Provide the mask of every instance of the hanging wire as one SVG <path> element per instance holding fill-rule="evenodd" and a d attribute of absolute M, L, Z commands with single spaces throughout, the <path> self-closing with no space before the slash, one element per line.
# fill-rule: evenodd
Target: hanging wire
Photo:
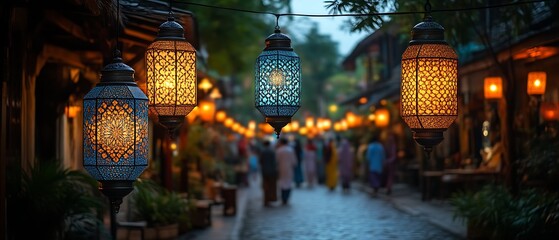
<path fill-rule="evenodd" d="M 173 4 L 172 6 L 173 0 L 169 0 L 169 17 L 171 18 L 175 17 L 173 15 Z"/>
<path fill-rule="evenodd" d="M 121 55 L 121 53 L 118 46 L 119 44 L 119 34 L 120 22 L 119 24 L 120 16 L 120 0 L 117 0 L 117 11 L 115 23 L 115 34 L 116 36 L 115 49 L 114 53 L 115 57 L 120 57 Z"/>
<path fill-rule="evenodd" d="M 479 6 L 460 8 L 437 9 L 433 10 L 430 6 L 429 1 L 427 1 L 425 8 L 427 8 L 427 3 L 429 7 L 429 10 L 425 9 L 425 11 L 413 11 L 391 12 L 367 13 L 354 13 L 332 14 L 315 14 L 293 13 L 277 13 L 265 11 L 260 11 L 218 6 L 192 2 L 186 1 L 180 1 L 180 3 L 196 6 L 204 7 L 208 8 L 225 10 L 239 12 L 258 14 L 262 14 L 278 16 L 312 17 L 355 17 L 378 16 L 404 15 L 417 14 L 423 14 L 435 12 L 450 12 L 469 11 L 486 9 L 495 8 L 499 8 L 519 5 L 528 4 L 538 3 L 543 2 L 554 1 L 556 0 L 533 0 L 529 1 L 517 1 L 505 3 L 502 3 L 484 6 Z"/>
<path fill-rule="evenodd" d="M 275 30 L 279 30 L 278 31 L 280 30 L 279 24 L 279 21 L 280 15 L 278 14 L 274 14 L 276 18 L 276 23 Z"/>

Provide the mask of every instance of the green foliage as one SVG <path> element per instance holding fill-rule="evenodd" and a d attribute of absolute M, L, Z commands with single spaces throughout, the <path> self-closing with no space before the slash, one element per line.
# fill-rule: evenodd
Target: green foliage
<path fill-rule="evenodd" d="M 188 201 L 175 192 L 170 192 L 158 185 L 154 182 L 149 180 L 137 180 L 134 185 L 134 191 L 132 197 L 132 201 L 134 208 L 134 217 L 146 221 L 150 227 L 154 226 L 165 225 L 187 221 L 188 205 Z"/>
<path fill-rule="evenodd" d="M 7 204 L 10 234 L 16 239 L 90 239 L 95 237 L 101 228 L 100 234 L 107 233 L 97 215 L 104 207 L 103 199 L 97 189 L 98 182 L 83 172 L 64 169 L 56 163 L 47 162 L 38 163 L 27 172 L 21 172 L 21 178 L 10 176 L 9 185 L 16 185 L 20 183 L 19 188 L 13 186 L 8 193 Z"/>
<path fill-rule="evenodd" d="M 515 238 L 526 239 L 530 238 L 541 239 L 556 239 L 559 235 L 559 195 L 555 193 L 548 193 L 535 190 L 525 190 L 517 197 L 512 196 L 507 189 L 501 186 L 485 186 L 483 189 L 475 193 L 456 193 L 451 199 L 451 203 L 455 208 L 455 218 L 461 218 L 468 221 L 468 223 L 478 229 L 488 233 L 492 239 L 510 239 Z"/>
<path fill-rule="evenodd" d="M 528 142 L 528 156 L 519 161 L 519 169 L 518 167 L 519 174 L 524 176 L 528 180 L 548 180 L 555 179 L 555 177 L 559 176 L 559 141 L 545 137 L 538 137 Z"/>

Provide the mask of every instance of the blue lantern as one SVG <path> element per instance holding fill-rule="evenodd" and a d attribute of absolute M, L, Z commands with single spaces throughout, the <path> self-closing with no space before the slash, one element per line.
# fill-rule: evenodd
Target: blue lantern
<path fill-rule="evenodd" d="M 273 127 L 278 138 L 282 128 L 290 122 L 293 115 L 297 112 L 300 107 L 301 79 L 301 60 L 291 47 L 291 39 L 280 31 L 277 26 L 275 32 L 265 40 L 266 46 L 262 53 L 257 58 L 255 69 L 255 106 L 265 118 L 266 122 Z"/>
<path fill-rule="evenodd" d="M 132 184 L 147 167 L 148 143 L 148 99 L 134 81 L 134 70 L 123 62 L 118 53 L 116 58 L 101 71 L 101 81 L 84 97 L 83 118 L 83 162 L 84 168 L 96 179 L 101 182 L 100 190 L 112 200 L 118 201 L 132 190 Z"/>

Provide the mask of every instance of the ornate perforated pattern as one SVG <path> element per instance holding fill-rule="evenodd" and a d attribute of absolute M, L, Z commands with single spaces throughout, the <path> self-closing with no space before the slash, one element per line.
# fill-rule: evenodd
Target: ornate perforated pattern
<path fill-rule="evenodd" d="M 147 165 L 148 137 L 148 99 L 136 86 L 116 86 L 116 90 L 109 89 L 115 86 L 97 86 L 84 97 L 84 125 L 83 129 L 84 141 L 84 168 L 95 178 L 99 180 L 133 180 L 137 178 Z M 120 96 L 127 96 L 131 98 L 124 98 Z M 124 92 L 129 93 L 120 95 Z"/>
<path fill-rule="evenodd" d="M 453 49 L 449 46 L 444 44 L 424 44 L 422 45 L 412 45 L 407 48 L 402 57 L 401 107 L 401 116 L 411 129 L 439 129 L 448 128 L 456 118 L 457 114 L 457 56 Z"/>
<path fill-rule="evenodd" d="M 301 78 L 300 59 L 294 51 L 273 50 L 271 51 L 265 51 L 258 57 L 255 68 L 255 106 L 265 117 L 276 117 L 274 116 L 291 117 L 296 113 L 300 106 Z"/>
<path fill-rule="evenodd" d="M 147 89 L 150 109 L 158 115 L 167 116 L 186 116 L 197 104 L 197 99 L 196 58 L 196 51 L 187 41 L 181 41 L 161 40 L 155 42 L 149 46 L 146 52 L 147 84 Z"/>

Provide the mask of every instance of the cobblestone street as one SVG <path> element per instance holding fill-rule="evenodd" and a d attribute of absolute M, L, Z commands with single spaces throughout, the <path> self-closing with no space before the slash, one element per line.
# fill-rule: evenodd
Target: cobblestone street
<path fill-rule="evenodd" d="M 365 193 L 354 189 L 348 193 L 344 193 L 339 189 L 332 192 L 321 186 L 310 189 L 304 187 L 292 190 L 292 195 L 289 205 L 285 206 L 278 205 L 271 207 L 263 207 L 261 191 L 254 183 L 249 192 L 246 216 L 240 238 L 244 240 L 277 239 L 342 239 L 346 240 L 353 239 L 458 239 L 452 235 L 423 220 L 394 209 L 391 204 L 379 198 L 372 198 Z"/>

